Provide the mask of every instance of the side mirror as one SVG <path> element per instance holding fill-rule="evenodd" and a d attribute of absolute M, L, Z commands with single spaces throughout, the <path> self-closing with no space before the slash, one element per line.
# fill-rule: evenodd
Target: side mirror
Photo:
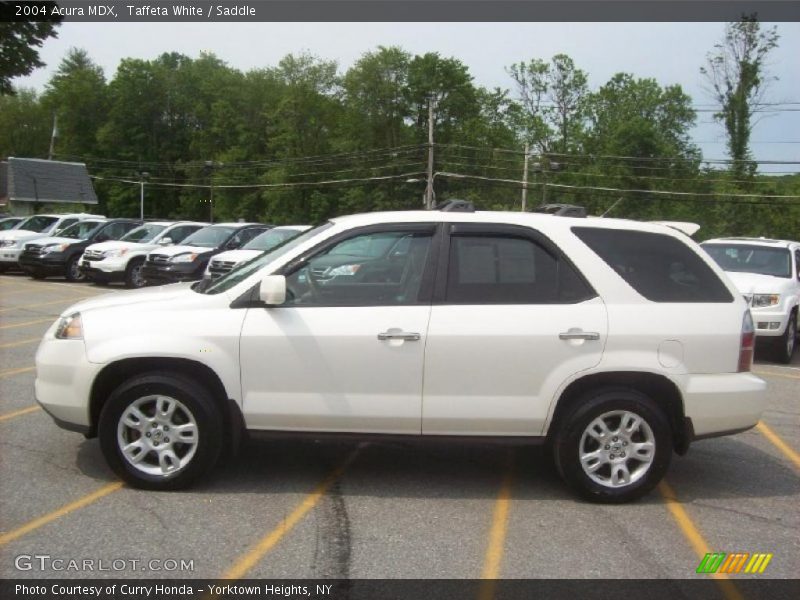
<path fill-rule="evenodd" d="M 286 280 L 284 275 L 267 275 L 261 281 L 259 291 L 259 297 L 261 301 L 268 306 L 278 306 L 283 304 L 286 299 Z"/>
<path fill-rule="evenodd" d="M 164 237 L 159 240 L 159 245 L 164 246 L 170 245 L 174 242 L 173 241 L 170 237 Z"/>

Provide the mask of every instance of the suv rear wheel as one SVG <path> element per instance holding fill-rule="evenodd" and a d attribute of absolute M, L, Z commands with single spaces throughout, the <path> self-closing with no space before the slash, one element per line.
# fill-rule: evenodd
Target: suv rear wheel
<path fill-rule="evenodd" d="M 554 439 L 553 452 L 556 466 L 563 479 L 582 496 L 594 502 L 619 503 L 633 500 L 649 492 L 663 477 L 670 462 L 672 450 L 670 425 L 662 409 L 649 397 L 635 390 L 622 388 L 604 388 L 585 395 L 576 402 L 572 411 L 561 423 Z"/>
<path fill-rule="evenodd" d="M 217 461 L 222 447 L 222 417 L 218 403 L 208 392 L 192 381 L 177 373 L 161 372 L 135 376 L 121 385 L 112 393 L 101 412 L 98 431 L 101 447 L 106 460 L 117 475 L 134 487 L 157 490 L 172 490 L 184 488 L 212 468 Z"/>

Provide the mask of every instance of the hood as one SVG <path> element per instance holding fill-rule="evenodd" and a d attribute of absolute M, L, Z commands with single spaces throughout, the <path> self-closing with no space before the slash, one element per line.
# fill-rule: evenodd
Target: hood
<path fill-rule="evenodd" d="M 46 246 L 56 244 L 71 244 L 83 243 L 87 240 L 83 240 L 74 238 L 69 238 L 54 236 L 40 238 L 35 240 L 35 244 L 41 246 Z"/>
<path fill-rule="evenodd" d="M 248 250 L 241 249 L 237 250 L 231 250 L 218 254 L 213 257 L 213 261 L 218 261 L 233 262 L 237 264 L 253 258 L 262 254 L 263 254 L 263 251 L 255 250 Z"/>
<path fill-rule="evenodd" d="M 780 293 L 783 288 L 792 283 L 791 279 L 772 276 L 768 275 L 743 272 L 736 272 L 726 271 L 726 274 L 734 284 L 738 291 L 743 294 L 748 294 L 759 293 L 763 294 Z"/>
<path fill-rule="evenodd" d="M 128 306 L 133 304 L 152 303 L 163 303 L 184 296 L 194 282 L 185 282 L 163 286 L 147 287 L 135 290 L 105 294 L 78 302 L 62 312 L 60 316 L 65 316 L 79 312 L 87 312 L 97 309 Z"/>
<path fill-rule="evenodd" d="M 156 244 L 141 243 L 112 240 L 93 244 L 87 247 L 87 250 L 102 252 L 110 250 L 120 250 L 124 249 L 131 250 L 138 250 L 143 251 L 155 249 L 160 247 Z"/>
<path fill-rule="evenodd" d="M 48 235 L 47 232 L 35 232 L 28 230 L 10 230 L 0 233 L 0 239 L 4 239 L 21 240 L 37 238 L 41 237 L 45 237 Z"/>
<path fill-rule="evenodd" d="M 213 252 L 215 248 L 200 247 L 184 245 L 179 245 L 177 246 L 172 246 L 164 247 L 152 251 L 152 254 L 156 254 L 171 257 L 181 254 L 188 253 L 192 253 L 201 254 Z"/>

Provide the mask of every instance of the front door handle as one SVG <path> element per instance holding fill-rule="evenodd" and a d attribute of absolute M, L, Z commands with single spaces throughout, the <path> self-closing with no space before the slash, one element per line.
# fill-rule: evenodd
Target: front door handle
<path fill-rule="evenodd" d="M 419 341 L 421 337 L 420 333 L 391 330 L 377 334 L 377 339 L 381 341 L 394 340 L 415 341 Z"/>
<path fill-rule="evenodd" d="M 559 333 L 559 339 L 564 340 L 593 340 L 595 341 L 600 339 L 600 334 L 596 332 L 585 332 L 579 329 L 572 328 L 566 332 Z"/>

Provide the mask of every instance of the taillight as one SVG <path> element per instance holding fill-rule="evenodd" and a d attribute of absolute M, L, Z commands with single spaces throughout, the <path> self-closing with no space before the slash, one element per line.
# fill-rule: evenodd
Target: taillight
<path fill-rule="evenodd" d="M 755 330 L 753 320 L 749 309 L 745 312 L 743 320 L 741 336 L 738 368 L 738 372 L 746 372 L 751 370 L 753 360 L 755 341 Z"/>

